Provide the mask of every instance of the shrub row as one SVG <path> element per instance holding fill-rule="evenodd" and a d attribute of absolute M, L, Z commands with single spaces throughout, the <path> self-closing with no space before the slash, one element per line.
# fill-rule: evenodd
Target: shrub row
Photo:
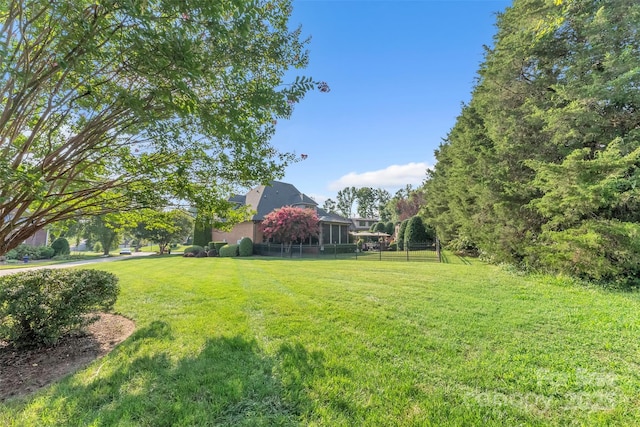
<path fill-rule="evenodd" d="M 252 256 L 253 252 L 253 243 L 251 239 L 246 237 L 241 240 L 239 244 L 229 244 L 225 242 L 208 242 L 207 251 L 201 246 L 197 245 L 190 246 L 184 249 L 184 257 L 202 257 L 218 255 L 221 257 Z"/>
<path fill-rule="evenodd" d="M 227 245 L 221 247 L 219 253 L 221 258 L 222 257 L 235 257 L 239 255 L 239 245 L 237 244 L 225 244 Z"/>
<path fill-rule="evenodd" d="M 118 279 L 114 274 L 98 270 L 42 269 L 0 277 L 0 339 L 7 341 L 17 347 L 36 345 L 53 345 L 63 336 L 97 320 L 97 316 L 88 315 L 93 312 L 111 310 L 119 293 Z"/>
<path fill-rule="evenodd" d="M 46 246 L 39 246 L 37 247 L 25 244 L 22 244 L 16 248 L 8 251 L 6 255 L 6 259 L 13 260 L 20 260 L 27 256 L 31 259 L 48 259 L 53 257 L 55 253 L 54 249 L 50 247 Z"/>
<path fill-rule="evenodd" d="M 345 253 L 354 253 L 357 248 L 357 244 L 330 244 L 324 245 L 324 254 Z"/>

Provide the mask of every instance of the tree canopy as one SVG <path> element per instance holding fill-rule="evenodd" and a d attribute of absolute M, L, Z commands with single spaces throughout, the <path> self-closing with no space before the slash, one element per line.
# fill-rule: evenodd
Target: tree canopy
<path fill-rule="evenodd" d="M 315 211 L 316 210 L 289 206 L 285 206 L 275 210 L 265 216 L 261 224 L 262 231 L 266 237 L 271 238 L 278 242 L 290 244 L 297 240 L 303 241 L 311 237 L 317 237 L 319 234 L 319 220 Z"/>
<path fill-rule="evenodd" d="M 190 214 L 182 210 L 162 211 L 156 211 L 148 209 L 134 213 L 132 219 L 137 225 L 131 230 L 133 235 L 140 240 L 147 240 L 159 245 L 159 253 L 163 254 L 171 243 L 180 243 L 185 241 L 192 233 L 194 226 L 194 220 Z M 209 241 L 211 235 L 209 233 Z"/>
<path fill-rule="evenodd" d="M 298 160 L 293 153 L 281 153 L 269 143 L 278 118 L 288 118 L 305 93 L 317 87 L 322 93 L 330 90 L 326 84 L 304 77 L 283 81 L 288 69 L 305 67 L 308 55 L 300 27 L 292 31 L 287 27 L 292 5 L 286 0 L 222 2 L 207 0 L 104 0 L 99 2 L 32 0 L 11 0 L 0 3 L 0 246 L 1 255 L 47 224 L 70 218 L 164 205 L 181 200 L 198 208 L 199 213 L 222 218 L 232 207 L 227 198 L 235 189 L 268 182 L 281 176 L 286 165 Z"/>
<path fill-rule="evenodd" d="M 350 218 L 353 216 L 353 209 L 355 203 L 357 205 L 356 214 L 362 218 L 370 218 L 379 217 L 382 213 L 385 206 L 390 201 L 390 195 L 388 191 L 381 188 L 363 187 L 358 188 L 351 186 L 338 191 L 337 196 L 337 203 L 331 199 L 326 200 L 323 207 L 328 211 L 338 213 L 345 217 Z"/>
<path fill-rule="evenodd" d="M 640 247 L 637 242 L 640 234 L 640 114 L 640 3 L 631 1 L 517 0 L 498 19 L 494 46 L 487 50 L 470 103 L 465 106 L 446 139 L 436 152 L 437 162 L 426 184 L 428 196 L 426 214 L 443 241 L 459 241 L 475 245 L 488 259 L 591 279 L 631 283 L 640 276 Z"/>

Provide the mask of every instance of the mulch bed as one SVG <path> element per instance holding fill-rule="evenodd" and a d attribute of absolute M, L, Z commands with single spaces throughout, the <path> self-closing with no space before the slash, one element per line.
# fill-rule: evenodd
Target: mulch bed
<path fill-rule="evenodd" d="M 112 314 L 102 313 L 96 322 L 88 326 L 84 332 L 63 338 L 54 347 L 49 347 L 22 349 L 16 349 L 10 346 L 6 342 L 0 341 L 0 402 L 12 397 L 29 394 L 40 388 L 57 381 L 65 376 L 86 366 L 91 362 L 109 353 L 114 347 L 132 334 L 135 328 L 134 322 L 122 316 Z"/>

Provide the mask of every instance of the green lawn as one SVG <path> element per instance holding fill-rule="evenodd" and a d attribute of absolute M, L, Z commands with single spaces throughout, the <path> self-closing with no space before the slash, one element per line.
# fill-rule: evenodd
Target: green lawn
<path fill-rule="evenodd" d="M 572 285 L 560 279 L 518 277 L 478 262 L 451 264 L 333 260 L 296 260 L 269 258 L 195 258 L 170 257 L 133 259 L 94 266 L 117 273 L 123 289 L 116 309 L 137 322 L 137 331 L 111 354 L 68 378 L 27 398 L 0 404 L 0 425 L 166 426 L 173 425 L 265 426 L 391 426 L 640 425 L 640 295 L 617 293 Z"/>
<path fill-rule="evenodd" d="M 102 257 L 102 254 L 92 252 L 80 253 L 74 252 L 66 259 L 54 259 L 32 260 L 25 264 L 22 260 L 11 260 L 0 263 L 0 270 L 35 267 L 36 266 L 43 266 L 67 263 L 76 261 L 91 260 Z M 113 255 L 117 254 L 117 252 Z"/>

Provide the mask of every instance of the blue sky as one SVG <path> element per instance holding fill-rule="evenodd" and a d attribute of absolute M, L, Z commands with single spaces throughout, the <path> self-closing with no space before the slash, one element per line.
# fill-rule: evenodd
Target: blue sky
<path fill-rule="evenodd" d="M 327 197 L 336 200 L 337 191 L 347 186 L 385 188 L 392 194 L 407 184 L 418 186 L 426 176 L 426 168 L 435 163 L 434 151 L 453 126 L 464 102 L 468 102 L 483 55 L 483 45 L 491 45 L 495 31 L 496 12 L 504 11 L 512 1 L 484 0 L 418 0 L 414 1 L 332 0 L 294 0 L 291 26 L 302 25 L 302 36 L 311 36 L 309 67 L 294 73 L 327 82 L 332 90 L 328 93 L 310 92 L 296 108 L 290 120 L 279 120 L 272 143 L 278 150 L 308 155 L 305 160 L 289 166 L 283 181 L 291 183 L 322 205 Z"/>

